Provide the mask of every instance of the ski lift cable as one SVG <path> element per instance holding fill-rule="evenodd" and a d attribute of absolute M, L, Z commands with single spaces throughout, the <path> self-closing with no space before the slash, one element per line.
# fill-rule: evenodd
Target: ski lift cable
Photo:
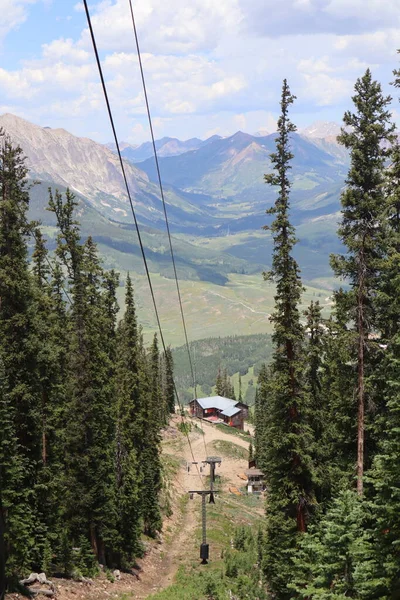
<path fill-rule="evenodd" d="M 86 15 L 92 43 L 100 78 L 104 97 L 116 147 L 123 178 L 131 210 L 138 239 L 139 245 L 151 296 L 163 350 L 166 354 L 166 346 L 154 292 L 147 261 L 142 240 L 139 226 L 130 191 L 120 147 L 106 85 L 100 60 L 88 5 L 87 0 L 83 0 Z M 181 405 L 174 378 L 174 390 L 178 403 L 182 422 L 185 426 L 183 427 L 189 446 L 193 461 L 196 462 L 186 425 L 182 404 Z M 203 480 L 196 463 L 198 475 L 203 486 Z"/>
<path fill-rule="evenodd" d="M 188 338 L 187 328 L 179 282 L 169 223 L 167 210 L 159 163 L 157 150 L 155 140 L 154 132 L 145 76 L 143 66 L 139 41 L 134 14 L 132 0 L 129 0 L 130 11 L 136 47 L 139 66 L 142 84 L 151 139 L 158 181 L 165 220 L 174 275 L 176 286 L 177 295 L 179 303 L 184 335 L 186 348 L 188 356 L 192 378 L 194 394 L 195 399 L 197 399 L 197 386 L 194 366 Z M 203 438 L 205 453 L 207 456 L 207 451 L 204 436 L 203 426 L 200 420 Z"/>

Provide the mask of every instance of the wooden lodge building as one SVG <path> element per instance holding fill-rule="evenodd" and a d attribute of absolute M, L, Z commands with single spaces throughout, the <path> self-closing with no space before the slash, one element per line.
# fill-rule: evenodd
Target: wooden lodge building
<path fill-rule="evenodd" d="M 190 415 L 207 420 L 213 423 L 225 423 L 226 425 L 234 427 L 240 430 L 244 430 L 244 421 L 248 418 L 249 406 L 243 403 L 219 396 L 212 396 L 214 397 L 200 398 L 194 400 L 189 403 Z"/>

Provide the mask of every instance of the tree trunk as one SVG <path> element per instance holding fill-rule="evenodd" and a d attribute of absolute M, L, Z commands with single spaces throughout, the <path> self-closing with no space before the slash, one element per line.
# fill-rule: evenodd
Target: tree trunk
<path fill-rule="evenodd" d="M 297 508 L 297 531 L 302 532 L 300 533 L 305 533 L 307 529 L 306 525 L 305 512 L 305 506 L 304 502 L 300 501 L 299 502 Z"/>
<path fill-rule="evenodd" d="M 0 600 L 4 599 L 6 587 L 5 564 L 6 555 L 5 546 L 5 541 L 4 537 L 5 533 L 5 523 L 2 506 L 0 501 Z"/>
<path fill-rule="evenodd" d="M 45 392 L 43 390 L 42 395 L 42 404 L 43 402 L 42 411 L 42 461 L 44 466 L 46 466 L 47 462 L 47 438 L 46 433 L 47 429 L 46 408 L 46 400 L 47 400 Z"/>
<path fill-rule="evenodd" d="M 361 497 L 363 493 L 364 457 L 364 424 L 365 402 L 364 375 L 364 352 L 365 340 L 364 303 L 365 299 L 364 286 L 364 276 L 365 272 L 364 253 L 362 249 L 360 257 L 359 287 L 358 292 L 358 308 L 357 322 L 358 332 L 358 408 L 357 431 L 357 492 Z"/>

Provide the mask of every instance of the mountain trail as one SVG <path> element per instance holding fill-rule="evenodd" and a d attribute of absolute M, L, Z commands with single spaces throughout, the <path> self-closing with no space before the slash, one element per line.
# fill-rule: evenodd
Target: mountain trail
<path fill-rule="evenodd" d="M 177 458 L 181 465 L 172 482 L 173 496 L 172 502 L 173 514 L 164 520 L 163 533 L 159 540 L 147 542 L 148 547 L 144 558 L 137 561 L 137 575 L 121 572 L 120 579 L 111 582 L 104 571 L 92 583 L 54 578 L 58 600 L 109 600 L 124 595 L 136 600 L 143 600 L 172 584 L 180 565 L 190 561 L 194 563 L 199 562 L 199 547 L 196 532 L 200 526 L 201 506 L 200 496 L 195 495 L 193 500 L 189 500 L 188 491 L 202 489 L 208 486 L 208 466 L 200 473 L 201 461 L 205 459 L 205 444 L 208 455 L 215 455 L 214 442 L 219 441 L 229 442 L 248 450 L 248 442 L 240 437 L 221 431 L 211 424 L 202 423 L 205 439 L 197 426 L 189 435 L 195 460 L 200 463 L 196 466 L 191 464 L 189 472 L 186 465 L 194 460 L 186 438 L 176 429 L 181 419 L 174 415 L 165 434 L 162 447 L 163 454 Z M 216 469 L 217 480 L 215 488 L 228 492 L 230 486 L 237 486 L 239 481 L 238 474 L 243 473 L 247 465 L 247 461 L 222 455 L 222 465 Z M 19 594 L 8 594 L 6 600 L 20 600 Z M 198 420 L 187 419 L 188 422 L 198 425 Z"/>

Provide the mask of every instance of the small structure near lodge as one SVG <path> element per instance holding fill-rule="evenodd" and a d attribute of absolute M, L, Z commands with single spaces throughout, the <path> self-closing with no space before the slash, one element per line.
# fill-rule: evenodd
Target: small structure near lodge
<path fill-rule="evenodd" d="M 261 494 L 265 489 L 265 477 L 263 472 L 259 469 L 254 467 L 244 471 L 247 478 L 247 490 L 248 494 Z"/>
<path fill-rule="evenodd" d="M 248 417 L 248 412 L 249 408 L 247 404 L 219 396 L 212 396 L 214 397 L 200 398 L 194 400 L 189 403 L 190 415 L 207 420 L 213 423 L 223 423 L 241 430 L 244 430 L 244 422 Z"/>

